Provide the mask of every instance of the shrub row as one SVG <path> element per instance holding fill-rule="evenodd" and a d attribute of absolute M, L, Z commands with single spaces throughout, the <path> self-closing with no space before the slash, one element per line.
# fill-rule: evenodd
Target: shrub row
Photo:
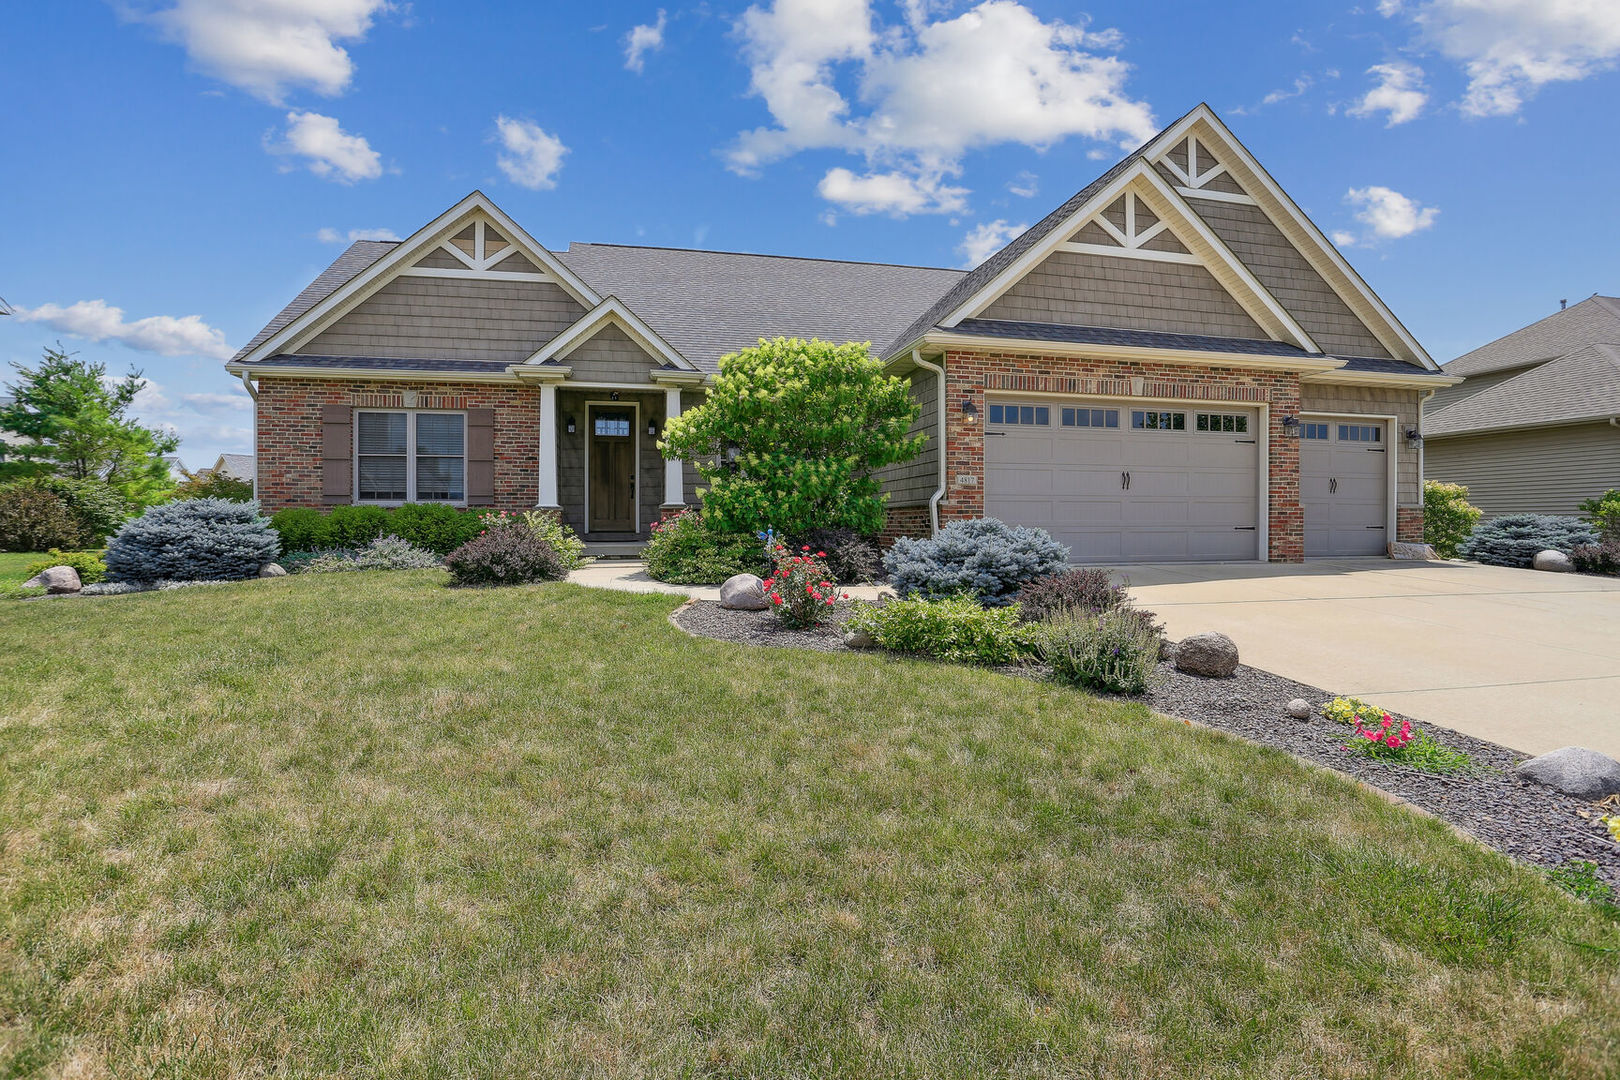
<path fill-rule="evenodd" d="M 385 535 L 393 535 L 413 545 L 443 556 L 473 539 L 486 528 L 486 512 L 463 510 L 445 504 L 429 503 L 408 503 L 396 508 L 346 505 L 334 507 L 328 514 L 312 508 L 296 508 L 277 511 L 270 519 L 272 526 L 280 536 L 282 549 L 288 553 L 332 549 L 352 549 L 362 547 Z"/>

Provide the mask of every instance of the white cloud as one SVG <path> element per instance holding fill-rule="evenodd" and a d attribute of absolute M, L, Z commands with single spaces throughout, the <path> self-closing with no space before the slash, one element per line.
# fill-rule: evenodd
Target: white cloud
<path fill-rule="evenodd" d="M 1387 127 L 1393 127 L 1418 117 L 1428 100 L 1428 93 L 1423 81 L 1425 75 L 1421 67 L 1408 63 L 1398 61 L 1371 66 L 1367 71 L 1380 81 L 1346 111 L 1352 116 L 1370 117 L 1382 111 L 1387 114 Z"/>
<path fill-rule="evenodd" d="M 1072 135 L 1133 147 L 1155 131 L 1151 109 L 1123 91 L 1129 65 L 1103 51 L 1119 46 L 1119 34 L 1041 19 L 1015 0 L 988 0 L 953 18 L 929 21 L 942 5 L 928 0 L 910 0 L 903 6 L 904 25 L 882 25 L 867 0 L 776 0 L 768 7 L 750 6 L 737 26 L 752 75 L 751 92 L 762 98 L 775 124 L 742 133 L 728 153 L 731 168 L 745 174 L 806 149 L 837 149 L 864 157 L 868 177 L 907 175 L 922 189 L 940 188 L 940 177 L 959 174 L 965 153 L 1009 141 L 1043 148 Z M 853 173 L 846 169 L 831 186 L 838 191 Z M 936 210 L 939 199 L 920 204 Z"/>
<path fill-rule="evenodd" d="M 316 238 L 319 242 L 331 244 L 351 244 L 357 241 L 367 240 L 372 241 L 397 241 L 401 239 L 394 231 L 386 228 L 356 229 L 349 229 L 346 233 L 330 227 L 323 227 L 317 231 Z"/>
<path fill-rule="evenodd" d="M 977 225 L 966 234 L 958 249 L 964 255 L 964 267 L 974 268 L 1028 228 L 1027 223 L 1009 224 L 1004 220 L 997 220 Z"/>
<path fill-rule="evenodd" d="M 1340 247 L 1354 246 L 1356 240 L 1356 236 L 1353 232 L 1341 230 L 1337 230 L 1331 233 L 1331 239 L 1334 244 Z"/>
<path fill-rule="evenodd" d="M 1038 178 L 1035 173 L 1026 170 L 1021 172 L 1012 180 L 1007 183 L 1007 190 L 1013 195 L 1024 198 L 1034 197 L 1038 192 Z"/>
<path fill-rule="evenodd" d="M 1512 115 L 1543 86 L 1552 82 L 1581 80 L 1613 66 L 1620 58 L 1620 5 L 1611 0 L 1429 0 L 1410 9 L 1399 3 L 1387 0 L 1378 7 L 1384 15 L 1406 14 L 1419 26 L 1423 43 L 1462 65 L 1470 81 L 1460 106 L 1464 114 L 1475 117 Z"/>
<path fill-rule="evenodd" d="M 348 52 L 337 42 L 358 42 L 367 34 L 375 16 L 391 6 L 389 0 L 177 0 L 172 6 L 142 16 L 184 47 L 192 62 L 199 68 L 270 103 L 281 105 L 289 88 L 307 88 L 329 97 L 344 92 L 353 77 L 353 64 Z"/>
<path fill-rule="evenodd" d="M 514 183 L 532 190 L 555 188 L 556 178 L 568 149 L 558 138 L 546 132 L 533 122 L 500 115 L 496 121 L 499 141 L 506 152 L 498 156 L 497 163 L 502 172 Z"/>
<path fill-rule="evenodd" d="M 646 53 L 660 51 L 663 46 L 663 37 L 667 22 L 666 10 L 658 9 L 655 24 L 640 24 L 633 27 L 625 37 L 625 68 L 638 74 L 644 70 L 644 57 Z"/>
<path fill-rule="evenodd" d="M 380 177 L 383 172 L 380 155 L 372 149 L 364 137 L 343 131 L 335 118 L 311 112 L 294 111 L 287 114 L 287 128 L 281 141 L 268 146 L 272 153 L 303 156 L 306 167 L 317 176 L 347 184 Z"/>
<path fill-rule="evenodd" d="M 116 341 L 130 348 L 165 356 L 197 356 L 227 360 L 235 351 L 226 343 L 223 332 L 204 323 L 200 316 L 152 316 L 126 323 L 122 308 L 111 306 L 101 299 L 78 301 L 67 307 L 46 303 L 34 308 L 16 307 L 14 317 L 23 322 L 41 323 L 61 333 L 95 342 Z"/>
<path fill-rule="evenodd" d="M 1344 197 L 1347 203 L 1358 208 L 1354 216 L 1369 228 L 1373 237 L 1379 239 L 1398 239 L 1431 227 L 1440 211 L 1435 207 L 1421 207 L 1417 202 L 1387 187 L 1374 185 L 1363 188 L 1351 188 Z"/>
<path fill-rule="evenodd" d="M 1311 77 L 1303 75 L 1295 79 L 1291 88 L 1274 90 L 1263 97 L 1261 102 L 1262 106 L 1270 106 L 1295 97 L 1301 96 L 1313 85 L 1314 81 Z"/>
<path fill-rule="evenodd" d="M 847 168 L 835 167 L 826 174 L 817 187 L 822 198 L 856 214 L 883 213 L 898 217 L 916 213 L 956 213 L 965 209 L 967 189 L 945 185 L 940 175 L 916 176 L 901 172 L 870 173 L 858 176 Z"/>

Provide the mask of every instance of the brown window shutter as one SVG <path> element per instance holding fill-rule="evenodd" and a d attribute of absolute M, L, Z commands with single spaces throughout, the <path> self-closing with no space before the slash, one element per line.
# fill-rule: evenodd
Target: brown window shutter
<path fill-rule="evenodd" d="M 322 502 L 330 504 L 345 504 L 352 501 L 353 463 L 353 408 L 347 405 L 324 405 L 322 409 Z"/>
<path fill-rule="evenodd" d="M 473 408 L 467 410 L 467 504 L 476 506 L 494 504 L 494 408 Z"/>

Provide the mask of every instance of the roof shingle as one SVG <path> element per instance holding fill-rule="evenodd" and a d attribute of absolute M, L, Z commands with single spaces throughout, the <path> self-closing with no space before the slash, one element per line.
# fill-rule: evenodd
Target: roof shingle
<path fill-rule="evenodd" d="M 1604 419 L 1620 415 L 1620 346 L 1597 342 L 1537 366 L 1426 416 L 1424 427 L 1426 436 L 1458 435 L 1507 428 L 1517 428 Z"/>

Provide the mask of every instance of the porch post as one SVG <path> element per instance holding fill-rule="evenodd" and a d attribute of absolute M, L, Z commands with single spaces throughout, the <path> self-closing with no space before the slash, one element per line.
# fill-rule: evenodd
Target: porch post
<path fill-rule="evenodd" d="M 556 508 L 560 506 L 558 492 L 557 431 L 556 410 L 556 385 L 552 382 L 544 382 L 539 385 L 540 393 L 537 506 L 541 508 Z"/>
<path fill-rule="evenodd" d="M 666 508 L 684 505 L 684 463 L 678 458 L 664 460 L 664 494 L 663 503 Z M 681 414 L 681 391 L 679 386 L 666 386 L 665 423 Z"/>

